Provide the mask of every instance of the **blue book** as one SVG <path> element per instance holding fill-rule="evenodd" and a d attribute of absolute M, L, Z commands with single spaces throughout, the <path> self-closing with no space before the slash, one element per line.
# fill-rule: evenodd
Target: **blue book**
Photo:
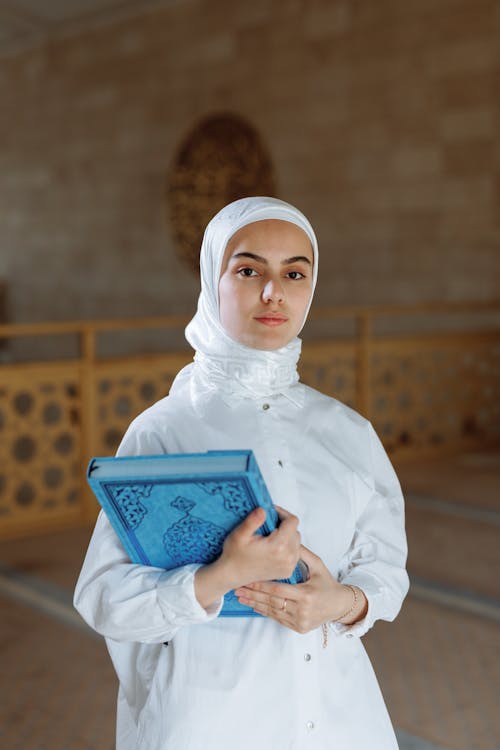
<path fill-rule="evenodd" d="M 232 450 L 190 454 L 172 454 L 153 456 L 92 458 L 89 464 L 87 475 L 88 482 L 129 556 L 132 562 L 159 567 L 169 570 L 191 563 L 211 563 L 220 556 L 225 538 L 255 508 L 261 506 L 266 510 L 266 520 L 257 533 L 270 534 L 279 524 L 278 516 L 252 451 Z M 221 616 L 261 616 L 250 608 L 240 603 L 232 590 L 225 595 Z M 307 579 L 307 566 L 300 560 L 291 578 L 283 581 L 289 583 L 300 583 Z"/>

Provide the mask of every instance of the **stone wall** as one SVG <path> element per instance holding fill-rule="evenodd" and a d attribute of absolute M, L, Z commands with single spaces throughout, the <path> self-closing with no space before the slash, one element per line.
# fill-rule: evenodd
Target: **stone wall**
<path fill-rule="evenodd" d="M 486 300 L 500 296 L 499 238 L 500 140 L 499 88 L 500 78 L 500 7 L 492 0 L 251 0 L 181 0 L 169 7 L 79 32 L 0 61 L 0 275 L 9 285 L 9 318 L 15 321 L 55 320 L 190 312 L 197 296 L 197 280 L 175 254 L 166 208 L 167 175 L 183 138 L 201 118 L 220 111 L 239 114 L 255 127 L 273 160 L 278 195 L 302 207 L 317 229 L 322 253 L 318 301 L 322 304 L 355 304 L 452 300 Z"/>

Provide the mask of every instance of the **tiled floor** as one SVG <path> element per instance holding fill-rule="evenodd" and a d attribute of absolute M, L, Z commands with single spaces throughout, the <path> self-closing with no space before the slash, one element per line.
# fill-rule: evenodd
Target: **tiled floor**
<path fill-rule="evenodd" d="M 500 667 L 491 655 L 500 652 L 500 635 L 497 623 L 460 613 L 409 597 L 398 619 L 393 624 L 378 623 L 364 640 L 381 685 L 394 723 L 414 735 L 424 738 L 450 750 L 493 750 L 500 747 L 500 728 L 498 698 L 498 686 L 500 682 Z"/>
<path fill-rule="evenodd" d="M 500 750 L 500 710 L 496 703 L 500 681 L 500 669 L 494 657 L 500 647 L 498 590 L 500 499 L 500 457 L 490 454 L 460 457 L 413 466 L 400 467 L 399 473 L 408 496 L 407 524 L 410 547 L 409 569 L 418 582 L 395 623 L 377 623 L 365 640 L 400 738 L 401 750 Z M 9 750 L 113 750 L 115 679 L 103 642 L 80 624 L 70 607 L 71 594 L 90 532 L 84 529 L 1 544 L 0 593 L 0 746 Z"/>
<path fill-rule="evenodd" d="M 115 676 L 102 642 L 33 609 L 2 597 L 0 604 L 2 615 L 0 650 L 1 665 L 0 690 L 2 696 L 0 714 L 0 746 L 6 750 L 111 750 L 114 745 Z"/>

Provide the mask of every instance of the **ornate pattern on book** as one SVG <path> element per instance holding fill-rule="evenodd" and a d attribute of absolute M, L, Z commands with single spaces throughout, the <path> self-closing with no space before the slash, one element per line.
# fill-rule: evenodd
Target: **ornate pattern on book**
<path fill-rule="evenodd" d="M 120 485 L 116 484 L 114 485 L 109 485 L 108 489 L 126 522 L 130 529 L 135 530 L 141 523 L 148 512 L 147 508 L 141 502 L 141 498 L 148 498 L 152 492 L 153 484 Z"/>
<path fill-rule="evenodd" d="M 163 537 L 163 543 L 166 550 L 173 563 L 179 565 L 193 563 L 199 563 L 202 559 L 211 562 L 217 558 L 221 551 L 226 533 L 224 528 L 190 513 L 197 506 L 194 501 L 184 497 L 180 496 L 170 503 L 175 508 L 185 512 L 184 516 L 169 527 Z"/>
<path fill-rule="evenodd" d="M 197 485 L 210 495 L 222 495 L 224 508 L 237 516 L 237 518 L 242 519 L 255 508 L 249 499 L 247 494 L 244 489 L 241 482 L 201 482 Z"/>
<path fill-rule="evenodd" d="M 169 526 L 163 535 L 163 545 L 171 561 L 173 566 L 199 562 L 204 559 L 208 562 L 215 560 L 219 556 L 228 529 L 194 513 L 197 503 L 195 499 L 179 495 L 169 504 L 184 515 Z M 150 497 L 156 484 L 152 483 L 145 484 L 110 483 L 107 488 L 129 529 L 136 531 L 148 514 L 147 504 L 140 501 Z M 242 481 L 232 482 L 201 482 L 195 483 L 196 488 L 219 500 L 227 512 L 235 517 L 235 521 L 243 520 L 254 508 Z"/>

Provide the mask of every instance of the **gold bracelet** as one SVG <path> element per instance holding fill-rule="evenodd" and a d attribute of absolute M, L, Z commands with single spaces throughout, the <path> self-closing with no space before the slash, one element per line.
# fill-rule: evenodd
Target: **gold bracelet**
<path fill-rule="evenodd" d="M 343 584 L 351 589 L 354 599 L 353 603 L 349 610 L 341 616 L 331 622 L 338 622 L 346 617 L 352 613 L 356 607 L 358 598 L 358 593 L 357 589 L 353 586 L 349 584 Z M 322 627 L 322 647 L 326 648 L 328 644 L 328 627 L 326 623 L 323 623 L 321 627 Z"/>
<path fill-rule="evenodd" d="M 358 598 L 358 594 L 357 590 L 353 585 L 347 584 L 343 584 L 350 588 L 353 594 L 354 598 L 352 605 L 349 610 L 348 610 L 342 615 L 333 622 L 339 622 L 351 614 L 355 609 L 357 604 Z"/>

